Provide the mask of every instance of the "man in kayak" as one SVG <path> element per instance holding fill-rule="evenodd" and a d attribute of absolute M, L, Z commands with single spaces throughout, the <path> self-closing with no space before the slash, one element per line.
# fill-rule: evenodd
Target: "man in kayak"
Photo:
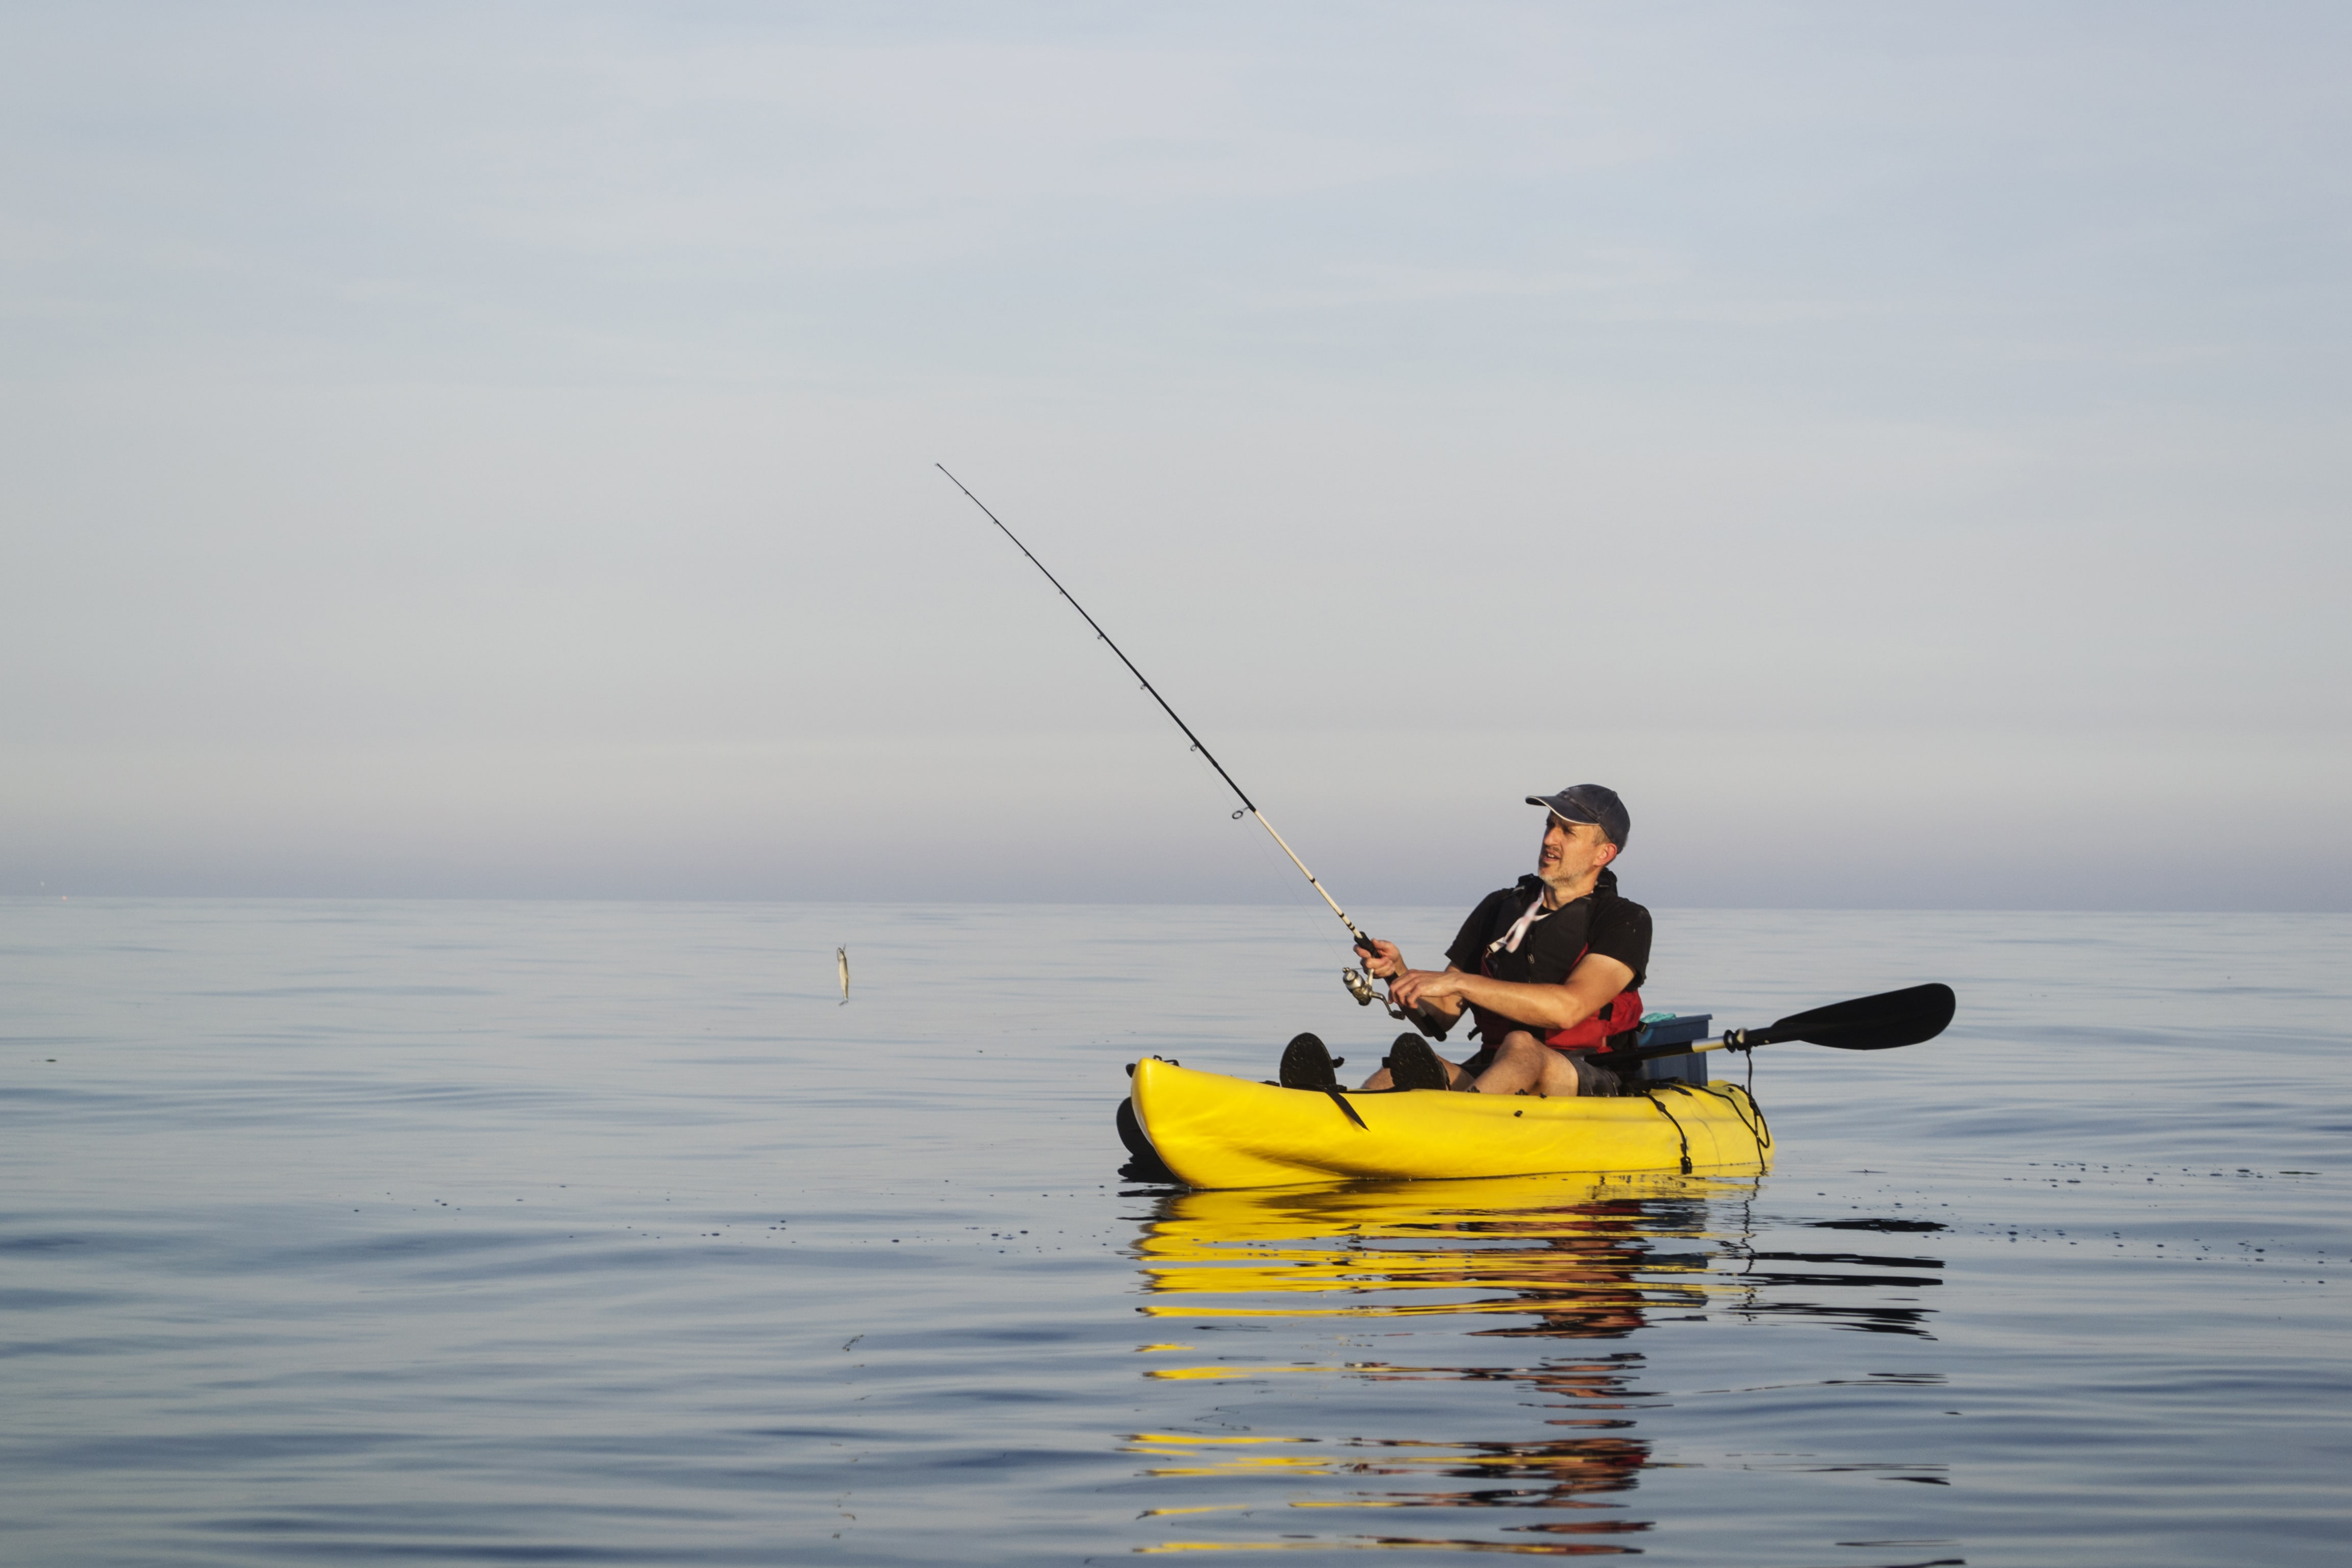
<path fill-rule="evenodd" d="M 1400 1006 L 1453 1019 L 1470 1010 L 1483 1047 L 1460 1064 L 1442 1058 L 1419 1035 L 1402 1035 L 1364 1089 L 1459 1089 L 1491 1094 L 1612 1095 L 1622 1092 L 1618 1075 L 1589 1054 L 1639 1026 L 1653 923 L 1646 908 L 1619 896 L 1612 866 L 1630 831 L 1628 813 L 1612 789 L 1580 784 L 1550 795 L 1526 797 L 1549 812 L 1536 873 L 1486 897 L 1464 922 L 1441 971 L 1412 969 L 1394 944 L 1381 940 L 1365 955 L 1368 973 L 1390 981 L 1390 996 Z M 1319 1039 L 1303 1034 L 1284 1053 L 1280 1079 L 1286 1088 L 1336 1088 L 1335 1066 Z"/>

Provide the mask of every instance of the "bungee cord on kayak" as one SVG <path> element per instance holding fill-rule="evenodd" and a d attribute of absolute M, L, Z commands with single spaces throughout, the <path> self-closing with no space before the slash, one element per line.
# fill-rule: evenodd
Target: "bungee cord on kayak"
<path fill-rule="evenodd" d="M 1232 816 L 1236 820 L 1246 815 L 1256 820 L 1346 928 L 1358 947 L 1377 952 L 1378 943 L 1358 927 L 1213 753 L 1090 614 L 996 514 L 941 463 L 934 465 L 971 500 L 1074 608 L 1137 680 L 1243 804 Z M 1380 995 L 1369 976 L 1352 967 L 1343 970 L 1342 982 L 1360 1005 L 1368 1005 L 1378 1000 L 1395 1018 L 1411 1023 L 1430 1037 L 1443 1039 L 1452 1023 L 1419 1009 L 1404 1010 Z"/>

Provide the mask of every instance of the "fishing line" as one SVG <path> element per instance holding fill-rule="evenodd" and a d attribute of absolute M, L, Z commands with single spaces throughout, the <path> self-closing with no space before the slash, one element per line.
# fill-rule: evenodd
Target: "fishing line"
<path fill-rule="evenodd" d="M 1255 818 L 1347 929 L 1356 947 L 1376 952 L 1375 942 L 1355 924 L 1213 754 L 1090 614 L 997 515 L 940 463 L 934 466 L 973 502 L 1073 607 L 1178 728 L 1242 804 L 1232 815 L 1236 821 L 1245 815 Z M 1440 1040 L 1452 1022 L 1417 1010 L 1408 1013 L 1385 998 L 1379 998 L 1392 1015 Z M 1368 1005 L 1376 998 L 1369 978 L 1351 968 L 1343 972 L 1343 982 L 1360 1004 Z"/>

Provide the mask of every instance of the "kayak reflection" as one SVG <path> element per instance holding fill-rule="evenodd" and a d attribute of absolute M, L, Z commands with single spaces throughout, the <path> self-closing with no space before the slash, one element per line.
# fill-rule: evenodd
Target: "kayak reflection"
<path fill-rule="evenodd" d="M 1515 1426 L 1534 1415 L 1545 1431 L 1522 1441 L 1313 1435 L 1297 1431 L 1133 1432 L 1128 1445 L 1151 1478 L 1192 1480 L 1184 1501 L 1146 1510 L 1149 1518 L 1185 1516 L 1285 1513 L 1280 1539 L 1164 1541 L 1143 1551 L 1390 1547 L 1569 1555 L 1639 1551 L 1617 1539 L 1651 1529 L 1625 1502 L 1651 1457 L 1651 1443 L 1633 1434 L 1639 1411 L 1664 1402 L 1641 1386 L 1646 1358 L 1624 1342 L 1661 1317 L 1828 1315 L 1840 1326 L 1918 1333 L 1919 1307 L 1818 1300 L 1822 1284 L 1919 1287 L 1937 1259 L 1758 1251 L 1748 1218 L 1757 1178 L 1555 1175 L 1482 1180 L 1176 1193 L 1161 1199 L 1138 1241 L 1146 1316 L 1195 1325 L 1139 1347 L 1153 1361 L 1142 1375 L 1156 1384 L 1253 1384 L 1259 1393 L 1312 1397 L 1326 1411 L 1339 1388 L 1418 1383 L 1497 1384 Z M 1338 1319 L 1349 1349 L 1499 1340 L 1526 1342 L 1507 1364 L 1449 1364 L 1455 1357 L 1279 1358 L 1211 1343 L 1261 1336 L 1213 1332 L 1259 1319 Z M 1542 1510 L 1477 1541 L 1397 1534 L 1293 1535 L 1301 1509 Z M 1303 1416 L 1297 1398 L 1250 1407 Z M 1382 1409 L 1409 1394 L 1379 1395 Z"/>
<path fill-rule="evenodd" d="M 1162 1197 L 1138 1246 L 1147 1279 L 1145 1314 L 1191 1317 L 1397 1317 L 1482 1314 L 1531 1318 L 1531 1321 L 1480 1329 L 1481 1336 L 1584 1338 L 1627 1334 L 1665 1307 L 1751 1317 L 1808 1316 L 1869 1331 L 1925 1335 L 1930 1310 L 1878 1297 L 1877 1290 L 1937 1287 L 1941 1259 L 1842 1250 L 1772 1251 L 1755 1248 L 1748 1209 L 1760 1177 L 1538 1175 L 1471 1181 L 1371 1183 L 1315 1187 L 1184 1192 Z M 1920 1221 L 1822 1221 L 1826 1230 L 1918 1226 Z M 1865 1300 L 1815 1300 L 1860 1289 L 1874 1292 Z"/>
<path fill-rule="evenodd" d="M 1639 1327 L 1654 1306 L 1698 1306 L 1711 1293 L 1745 1289 L 1711 1275 L 1706 1226 L 1710 1200 L 1751 1196 L 1754 1179 L 1549 1175 L 1455 1182 L 1402 1182 L 1292 1189 L 1189 1192 L 1167 1197 L 1139 1248 L 1149 1281 L 1145 1311 L 1153 1315 L 1391 1317 L 1470 1313 L 1533 1315 L 1534 1323 L 1486 1332 L 1579 1338 L 1621 1335 Z M 1171 1300 L 1202 1296 L 1240 1298 L 1232 1301 Z"/>

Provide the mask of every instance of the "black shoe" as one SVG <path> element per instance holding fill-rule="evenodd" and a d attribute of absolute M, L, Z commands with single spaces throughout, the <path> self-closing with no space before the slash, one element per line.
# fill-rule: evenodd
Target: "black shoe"
<path fill-rule="evenodd" d="M 1344 1058 L 1333 1058 L 1319 1037 L 1311 1033 L 1302 1033 L 1290 1041 L 1282 1055 L 1278 1075 L 1281 1088 L 1328 1090 L 1339 1087 L 1336 1068 L 1344 1063 Z"/>
<path fill-rule="evenodd" d="M 1394 1088 L 1411 1089 L 1447 1089 L 1451 1087 L 1449 1070 L 1425 1039 L 1416 1034 L 1403 1034 L 1399 1036 L 1389 1052 L 1386 1062 Z"/>

